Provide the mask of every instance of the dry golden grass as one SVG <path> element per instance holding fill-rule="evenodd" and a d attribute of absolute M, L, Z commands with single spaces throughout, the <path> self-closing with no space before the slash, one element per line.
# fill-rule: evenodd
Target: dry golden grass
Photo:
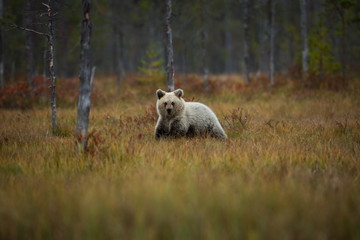
<path fill-rule="evenodd" d="M 76 103 L 66 104 L 58 109 L 60 130 L 55 137 L 50 132 L 50 113 L 48 108 L 25 110 L 0 110 L 0 239 L 360 239 L 360 99 L 356 91 L 339 92 L 323 91 L 296 91 L 286 86 L 272 90 L 256 89 L 240 91 L 221 91 L 215 94 L 193 92 L 184 86 L 186 98 L 200 101 L 210 106 L 215 111 L 229 136 L 229 141 L 220 141 L 208 138 L 184 139 L 164 141 L 155 141 L 153 135 L 156 118 L 154 89 L 124 85 L 119 96 L 106 79 L 99 79 L 95 89 L 103 95 L 93 103 L 88 155 L 74 152 L 76 109 Z"/>

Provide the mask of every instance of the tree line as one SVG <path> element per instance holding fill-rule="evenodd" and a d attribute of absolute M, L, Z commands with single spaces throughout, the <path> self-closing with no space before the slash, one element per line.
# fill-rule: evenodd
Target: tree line
<path fill-rule="evenodd" d="M 348 71 L 356 68 L 359 61 L 359 16 L 360 4 L 354 0 L 253 0 L 222 0 L 202 1 L 183 0 L 173 1 L 171 15 L 175 74 L 199 73 L 204 75 L 205 81 L 208 74 L 242 73 L 247 81 L 251 81 L 250 74 L 256 72 L 269 73 L 271 79 L 275 72 L 281 72 L 300 67 L 308 62 L 307 71 L 328 74 L 339 73 L 345 76 Z M 119 80 L 123 79 L 126 73 L 138 72 L 147 51 L 157 52 L 158 60 L 166 62 L 165 31 L 165 23 L 164 19 L 166 7 L 163 0 L 98 0 L 93 2 L 93 21 L 94 27 L 93 54 L 94 64 L 99 72 L 117 74 Z M 4 85 L 19 74 L 29 74 L 30 80 L 34 74 L 43 74 L 46 59 L 49 53 L 45 50 L 46 40 L 33 33 L 26 33 L 14 30 L 9 24 L 2 24 L 1 39 L 3 47 L 1 53 L 0 71 L 3 63 Z M 80 51 L 79 27 L 81 5 L 79 1 L 54 1 L 54 11 L 58 15 L 54 16 L 55 54 L 59 77 L 78 76 L 77 64 Z M 1 9 L 3 22 L 29 27 L 40 31 L 47 27 L 46 15 L 41 1 L 27 0 L 2 0 Z M 304 51 L 308 56 L 303 57 Z"/>
<path fill-rule="evenodd" d="M 34 88 L 34 76 L 42 73 L 45 79 L 49 75 L 51 93 L 52 127 L 54 133 L 57 129 L 56 108 L 56 73 L 61 77 L 75 76 L 79 70 L 80 83 L 77 126 L 78 142 L 82 149 L 86 149 L 86 138 L 89 120 L 91 88 L 95 70 L 93 63 L 104 73 L 117 74 L 118 84 L 129 73 L 141 71 L 148 61 L 156 61 L 165 64 L 156 64 L 157 68 L 165 70 L 168 88 L 172 92 L 175 88 L 175 72 L 185 74 L 192 72 L 203 74 L 205 91 L 209 89 L 209 73 L 222 74 L 242 73 L 246 84 L 252 82 L 251 72 L 268 72 L 270 86 L 274 85 L 276 72 L 286 71 L 292 68 L 300 67 L 303 80 L 309 75 L 340 74 L 346 87 L 349 68 L 356 68 L 360 55 L 357 46 L 359 39 L 359 13 L 360 4 L 353 0 L 301 0 L 297 1 L 285 0 L 214 0 L 210 1 L 134 0 L 123 1 L 109 0 L 49 1 L 45 2 L 30 0 L 0 0 L 1 27 L 0 32 L 0 86 L 3 87 L 18 74 L 26 75 L 29 88 Z"/>

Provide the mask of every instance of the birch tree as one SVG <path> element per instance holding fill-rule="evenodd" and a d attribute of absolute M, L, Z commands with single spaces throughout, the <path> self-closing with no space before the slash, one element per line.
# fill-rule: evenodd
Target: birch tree
<path fill-rule="evenodd" d="M 206 28 L 205 17 L 206 5 L 203 0 L 201 0 L 199 3 L 200 26 L 200 38 L 201 58 L 201 66 L 203 75 L 204 83 L 204 90 L 207 91 L 209 90 L 209 71 L 207 61 L 208 63 L 207 56 L 207 48 L 208 34 Z"/>
<path fill-rule="evenodd" d="M 230 10 L 230 0 L 226 0 L 225 3 L 225 15 L 224 20 L 225 28 L 224 35 L 225 55 L 225 71 L 228 75 L 229 74 L 232 72 L 232 48 L 233 50 L 232 43 L 232 34 L 230 30 L 231 11 Z"/>
<path fill-rule="evenodd" d="M 244 55 L 243 53 L 244 69 L 244 73 L 245 83 L 247 84 L 251 82 L 250 80 L 249 73 L 249 48 L 250 41 L 249 30 L 249 9 L 250 5 L 249 0 L 244 0 L 243 17 L 243 30 L 244 34 L 243 47 Z"/>
<path fill-rule="evenodd" d="M 301 26 L 302 46 L 302 73 L 303 79 L 307 79 L 306 78 L 308 74 L 308 52 L 309 54 L 308 45 L 308 38 L 307 19 L 307 5 L 306 0 L 300 0 L 301 20 Z"/>
<path fill-rule="evenodd" d="M 50 98 L 52 117 L 52 129 L 53 133 L 56 132 L 57 128 L 57 115 L 56 94 L 56 83 L 55 68 L 54 64 L 55 60 L 54 53 L 54 33 L 53 18 L 54 14 L 52 8 L 53 4 L 52 0 L 48 0 L 48 4 L 43 3 L 43 5 L 47 7 L 48 19 L 48 23 L 47 27 L 48 31 L 47 35 L 49 51 L 49 63 L 50 85 Z"/>
<path fill-rule="evenodd" d="M 172 7 L 172 0 L 166 0 L 165 29 L 166 27 L 166 68 L 167 78 L 168 90 L 170 91 L 174 91 L 174 63 L 172 35 L 171 23 Z"/>
<path fill-rule="evenodd" d="M 91 6 L 91 0 L 82 0 L 82 11 L 81 34 L 81 39 L 80 44 L 81 48 L 80 57 L 80 71 L 79 76 L 80 80 L 79 99 L 78 103 L 77 122 L 78 147 L 82 150 L 86 150 L 87 144 L 87 136 L 89 120 L 90 109 L 91 101 L 90 97 L 91 95 L 91 87 L 92 83 L 91 78 L 92 74 L 91 65 L 91 51 L 90 44 L 92 29 L 92 24 L 90 16 Z"/>
<path fill-rule="evenodd" d="M 54 51 L 54 26 L 53 21 L 54 15 L 52 5 L 53 7 L 53 0 L 48 0 L 48 3 L 42 3 L 47 9 L 48 22 L 47 25 L 47 32 L 43 32 L 37 31 L 31 28 L 19 26 L 15 24 L 12 24 L 13 27 L 28 32 L 43 36 L 47 38 L 49 56 L 48 63 L 49 67 L 50 83 L 50 100 L 51 108 L 52 128 L 52 132 L 55 133 L 57 129 L 57 125 L 56 94 L 56 83 L 55 68 L 54 64 L 55 60 Z"/>

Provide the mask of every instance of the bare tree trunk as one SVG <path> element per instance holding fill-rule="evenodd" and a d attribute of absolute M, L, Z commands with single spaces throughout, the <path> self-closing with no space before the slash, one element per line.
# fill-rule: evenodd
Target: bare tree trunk
<path fill-rule="evenodd" d="M 82 0 L 82 13 L 83 17 L 81 25 L 81 34 L 80 71 L 79 76 L 80 80 L 79 99 L 78 105 L 77 128 L 78 140 L 79 146 L 82 150 L 86 150 L 87 144 L 87 136 L 89 120 L 90 109 L 91 101 L 90 97 L 91 95 L 91 75 L 95 70 L 92 71 L 91 64 L 91 51 L 90 44 L 92 28 L 92 25 L 90 17 L 91 4 L 91 0 Z"/>
<path fill-rule="evenodd" d="M 202 67 L 204 82 L 204 87 L 205 91 L 208 91 L 209 89 L 209 71 L 207 65 L 207 52 L 206 48 L 207 38 L 207 34 L 203 26 L 201 30 L 201 53 L 202 63 Z"/>
<path fill-rule="evenodd" d="M 249 0 L 244 0 L 244 9 L 243 20 L 244 40 L 243 44 L 244 56 L 244 73 L 245 83 L 247 84 L 251 82 L 249 75 L 249 46 L 250 42 L 249 35 L 249 9 L 250 5 Z"/>
<path fill-rule="evenodd" d="M 56 98 L 56 80 L 54 64 L 55 60 L 54 53 L 54 39 L 53 18 L 53 11 L 52 7 L 53 5 L 51 0 L 49 0 L 47 5 L 43 3 L 48 9 L 48 34 L 47 34 L 49 49 L 49 64 L 50 84 L 51 94 L 50 99 L 52 115 L 52 129 L 53 133 L 56 132 L 57 128 L 57 119 Z"/>
<path fill-rule="evenodd" d="M 168 87 L 169 91 L 174 91 L 174 64 L 173 53 L 172 32 L 171 25 L 172 5 L 172 0 L 166 0 L 166 16 L 165 20 L 166 34 L 166 65 L 167 79 Z"/>
<path fill-rule="evenodd" d="M 302 54 L 302 74 L 303 80 L 305 80 L 308 74 L 308 40 L 307 17 L 307 5 L 306 0 L 300 0 L 301 18 L 301 32 L 303 49 Z"/>
<path fill-rule="evenodd" d="M 3 33 L 1 23 L 0 26 L 0 89 L 4 87 L 5 84 L 4 79 L 4 56 L 3 39 Z M 0 0 L 0 18 L 3 18 L 3 0 Z"/>
<path fill-rule="evenodd" d="M 123 37 L 123 33 L 122 30 L 117 28 L 115 34 L 116 44 L 115 42 L 116 61 L 116 68 L 118 83 L 119 87 L 126 74 L 124 64 L 124 55 L 123 50 L 124 52 L 124 46 L 123 41 L 124 41 Z"/>
<path fill-rule="evenodd" d="M 229 75 L 232 71 L 232 35 L 230 29 L 230 21 L 231 17 L 230 4 L 230 0 L 226 0 L 225 5 L 225 31 L 224 35 L 225 39 L 225 52 L 226 50 L 225 59 L 225 72 Z"/>
<path fill-rule="evenodd" d="M 26 37 L 26 43 L 27 63 L 27 77 L 28 87 L 32 89 L 35 87 L 34 84 L 35 67 L 34 48 L 34 33 L 29 31 L 25 31 Z M 25 12 L 25 16 L 26 28 L 30 29 L 34 29 L 33 23 L 34 19 L 32 15 L 33 7 L 33 0 L 27 0 L 26 3 Z"/>
<path fill-rule="evenodd" d="M 200 37 L 201 57 L 201 66 L 203 74 L 204 82 L 204 90 L 207 91 L 209 90 L 209 73 L 208 66 L 207 61 L 208 63 L 207 56 L 207 33 L 205 25 L 205 4 L 203 0 L 201 0 L 199 4 L 200 4 L 199 8 L 200 12 L 200 26 L 201 24 L 200 31 Z"/>
<path fill-rule="evenodd" d="M 122 13 L 123 15 L 122 8 L 124 7 L 122 1 L 110 0 L 110 2 L 112 9 L 112 18 L 113 42 L 113 49 L 114 47 L 113 56 L 113 69 L 116 74 L 116 82 L 119 88 L 120 86 L 122 81 L 125 77 L 126 73 L 125 71 L 124 50 L 125 50 L 124 43 L 124 35 L 122 27 L 124 25 L 122 19 Z"/>
<path fill-rule="evenodd" d="M 270 80 L 270 86 L 273 86 L 275 83 L 275 55 L 274 57 L 275 51 L 275 6 L 275 1 L 277 0 L 269 0 L 269 12 L 270 32 L 270 59 L 269 64 L 270 72 L 269 76 Z"/>

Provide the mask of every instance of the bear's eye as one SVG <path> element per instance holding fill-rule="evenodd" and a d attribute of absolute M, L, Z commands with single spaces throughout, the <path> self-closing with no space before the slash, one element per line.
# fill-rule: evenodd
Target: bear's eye
<path fill-rule="evenodd" d="M 165 101 L 164 105 L 166 108 L 167 103 Z"/>
<path fill-rule="evenodd" d="M 174 106 L 176 104 L 173 102 L 171 102 L 172 106 Z"/>

